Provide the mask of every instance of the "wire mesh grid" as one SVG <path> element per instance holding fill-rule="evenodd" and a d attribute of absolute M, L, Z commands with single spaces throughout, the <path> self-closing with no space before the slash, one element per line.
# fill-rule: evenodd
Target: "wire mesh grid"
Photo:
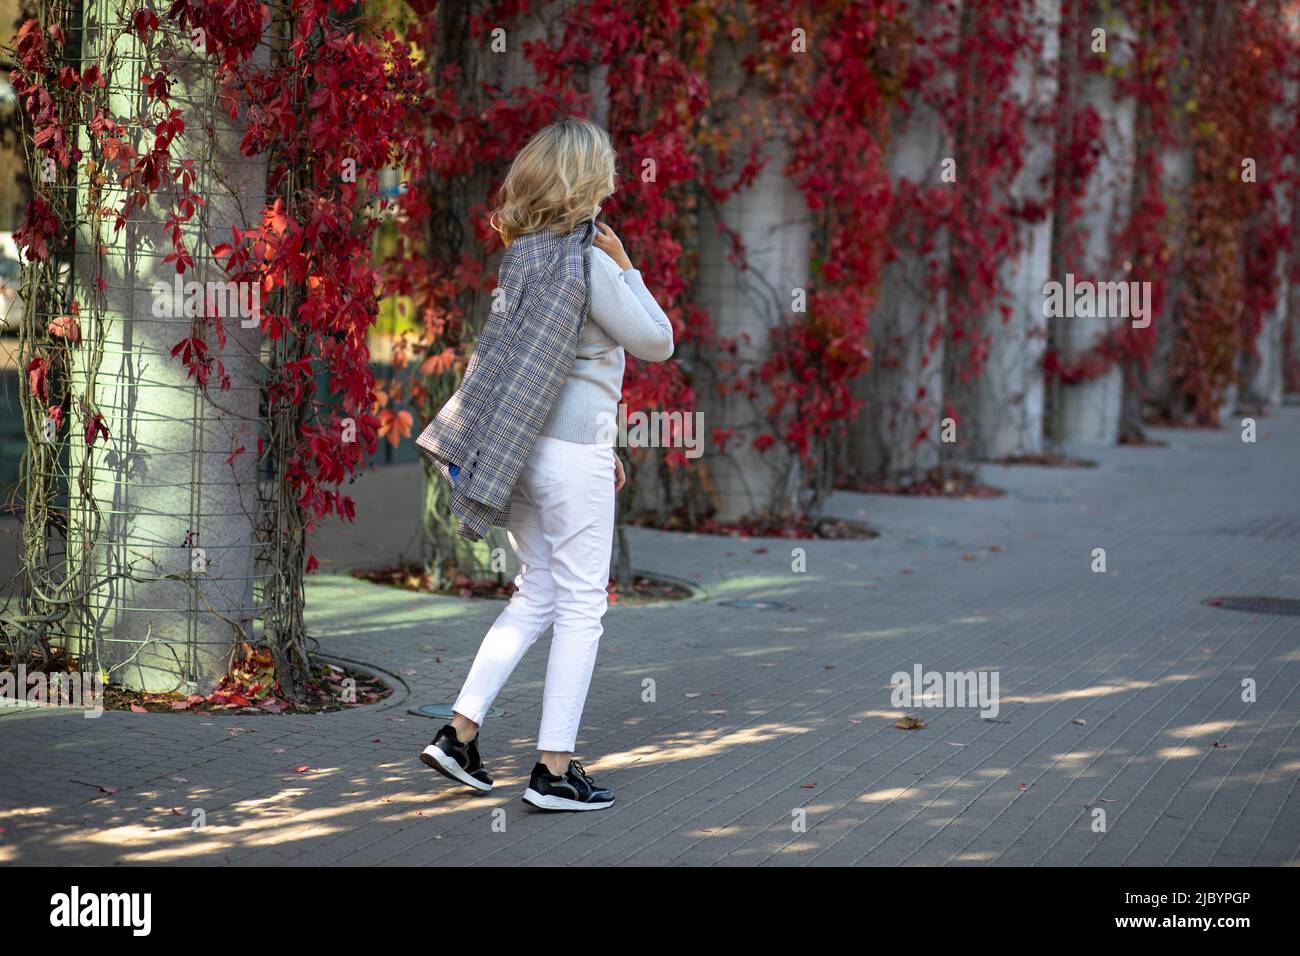
<path fill-rule="evenodd" d="M 266 202 L 266 158 L 251 159 L 239 153 L 240 126 L 226 121 L 210 63 L 173 30 L 171 40 L 147 46 L 128 40 L 127 10 L 114 0 L 95 0 L 82 5 L 83 24 L 69 32 L 85 66 L 97 62 L 109 81 L 101 94 L 122 126 L 117 135 L 143 150 L 154 137 L 143 80 L 162 66 L 172 77 L 171 105 L 182 109 L 187 129 L 172 145 L 172 162 L 186 160 L 195 177 L 189 191 L 206 199 L 182 230 L 193 264 L 178 283 L 173 263 L 163 261 L 172 248 L 166 222 L 179 187 L 167 183 L 118 230 L 114 215 L 96 216 L 87 208 L 111 209 L 126 197 L 109 176 L 92 203 L 86 177 L 50 188 L 81 214 L 69 284 L 80 304 L 82 327 L 99 342 L 93 359 L 74 366 L 72 378 L 103 416 L 109 432 L 88 441 L 77 426 L 70 429 L 70 453 L 45 474 L 69 490 L 68 568 L 79 574 L 84 597 L 77 650 L 99 667 L 129 669 L 129 682 L 150 690 L 197 690 L 225 671 L 233 645 L 254 639 L 272 611 L 270 580 L 284 578 L 280 480 L 270 455 L 257 453 L 266 435 L 264 387 L 277 362 L 276 347 L 240 315 L 212 316 L 213 286 L 230 282 L 211 250 L 230 238 L 230 227 L 255 225 Z M 215 318 L 225 324 L 226 347 L 208 343 L 231 375 L 230 388 L 197 385 L 171 350 L 175 344 Z M 70 130 L 91 160 L 102 158 L 96 143 L 83 127 Z M 57 299 L 34 318 L 43 327 L 67 307 Z M 183 302 L 199 286 L 203 315 Z"/>

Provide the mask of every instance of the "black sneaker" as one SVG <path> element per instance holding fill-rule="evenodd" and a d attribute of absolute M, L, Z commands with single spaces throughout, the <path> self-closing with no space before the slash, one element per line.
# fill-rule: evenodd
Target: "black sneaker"
<path fill-rule="evenodd" d="M 613 791 L 599 786 L 586 774 L 581 764 L 572 759 L 564 775 L 551 774 L 542 762 L 537 763 L 532 772 L 528 787 L 522 799 L 525 803 L 543 810 L 581 811 L 605 809 L 613 805 L 614 797 Z"/>
<path fill-rule="evenodd" d="M 477 735 L 467 744 L 461 744 L 453 725 L 446 724 L 419 756 L 422 762 L 449 778 L 479 791 L 491 791 L 494 781 L 484 769 L 477 747 Z"/>

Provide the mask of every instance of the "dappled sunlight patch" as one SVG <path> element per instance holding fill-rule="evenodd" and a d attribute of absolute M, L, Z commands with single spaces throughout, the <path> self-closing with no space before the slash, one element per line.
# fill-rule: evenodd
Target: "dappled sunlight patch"
<path fill-rule="evenodd" d="M 447 817 L 467 810 L 464 800 L 440 799 L 423 793 L 400 793 L 361 799 L 341 794 L 336 805 L 306 809 L 292 806 L 292 802 L 312 791 L 298 789 L 238 802 L 221 812 L 242 816 L 236 825 L 210 824 L 196 830 L 185 824 L 173 828 L 131 824 L 66 835 L 52 842 L 72 848 L 79 843 L 88 842 L 130 850 L 121 857 L 127 862 L 167 862 L 220 854 L 236 847 L 251 848 L 276 847 L 299 842 L 329 838 L 354 829 L 352 817 L 383 817 L 386 822 L 414 822 L 435 817 Z M 485 806 L 505 806 L 509 801 L 505 797 L 473 802 L 476 811 Z"/>
<path fill-rule="evenodd" d="M 1256 778 L 1256 783 L 1292 785 L 1295 781 L 1296 774 L 1300 772 L 1300 762 L 1292 762 L 1292 763 L 1270 769 L 1261 773 L 1252 774 L 1247 776 Z"/>
<path fill-rule="evenodd" d="M 897 720 L 907 716 L 905 711 L 899 710 L 868 710 L 859 712 L 851 719 L 858 720 L 876 719 L 891 720 Z M 889 687 L 893 685 L 883 685 Z"/>
<path fill-rule="evenodd" d="M 890 788 L 867 792 L 862 794 L 856 799 L 860 802 L 875 803 L 891 802 L 913 791 L 914 787 Z"/>
<path fill-rule="evenodd" d="M 237 841 L 221 839 L 227 835 L 234 835 L 235 828 L 207 827 L 200 834 L 186 826 L 172 828 L 161 828 L 132 824 L 88 832 L 81 831 L 56 838 L 53 845 L 75 851 L 80 845 L 88 843 L 124 850 L 140 849 L 123 853 L 121 860 L 132 862 L 165 862 L 218 854 L 234 847 Z"/>
<path fill-rule="evenodd" d="M 45 806 L 37 806 L 35 807 L 17 807 L 0 810 L 0 824 L 7 823 L 19 823 L 28 822 L 23 818 L 29 818 L 49 816 L 55 812 L 53 807 Z"/>
<path fill-rule="evenodd" d="M 788 724 L 771 723 L 729 732 L 710 739 L 706 734 L 672 739 L 607 755 L 601 758 L 598 768 L 603 771 L 638 765 L 643 766 L 677 762 L 718 755 L 737 747 L 766 743 L 782 737 L 807 732 L 809 728 L 799 728 Z"/>
<path fill-rule="evenodd" d="M 280 820 L 267 820 L 264 825 L 275 826 L 274 830 L 251 834 L 237 841 L 242 845 L 248 847 L 273 847 L 286 843 L 323 838 L 348 831 L 352 828 L 342 823 L 329 824 L 322 822 L 310 823 L 298 822 L 288 826 L 282 826 Z M 242 826 L 231 831 L 231 836 L 238 836 L 247 828 Z"/>
<path fill-rule="evenodd" d="M 818 840 L 811 834 L 801 834 L 798 840 L 783 846 L 779 851 L 782 855 L 789 854 L 803 854 L 824 849 L 825 845 L 822 841 Z"/>
<path fill-rule="evenodd" d="M 312 792 L 310 788 L 290 788 L 270 795 L 238 801 L 231 806 L 234 811 L 240 813 L 256 813 L 273 808 L 277 808 L 276 805 L 302 797 Z"/>
<path fill-rule="evenodd" d="M 1155 752 L 1155 756 L 1167 760 L 1191 757 L 1199 755 L 1203 752 L 1203 748 L 1189 744 L 1177 747 L 1169 747 L 1161 748 Z"/>
<path fill-rule="evenodd" d="M 1163 732 L 1166 736 L 1183 737 L 1194 737 L 1211 735 L 1218 736 L 1230 730 L 1243 726 L 1241 721 L 1233 721 L 1219 720 L 1169 729 Z"/>
<path fill-rule="evenodd" d="M 1094 760 L 1102 756 L 1102 751 L 1084 750 L 1086 751 L 1074 751 L 1055 755 L 1052 759 L 1054 763 L 1061 763 L 1067 765 L 1077 764 L 1081 762 Z"/>
<path fill-rule="evenodd" d="M 1154 681 L 1130 679 L 1111 684 L 1101 684 L 1059 692 L 1037 694 L 1003 695 L 999 702 L 1004 705 L 1013 703 L 1028 704 L 1042 704 L 1073 700 L 1093 699 L 1126 692 L 1151 689 L 1169 684 L 1198 679 L 1195 675 L 1187 674 L 1165 675 Z"/>

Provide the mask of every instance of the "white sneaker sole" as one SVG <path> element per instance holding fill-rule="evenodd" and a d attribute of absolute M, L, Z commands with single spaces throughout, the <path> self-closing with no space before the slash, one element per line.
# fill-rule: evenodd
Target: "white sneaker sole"
<path fill-rule="evenodd" d="M 529 787 L 523 796 L 523 802 L 540 809 L 548 810 L 587 811 L 605 809 L 613 805 L 613 800 L 592 803 L 579 801 L 553 795 L 543 795 Z"/>
<path fill-rule="evenodd" d="M 492 786 L 475 779 L 464 771 L 455 760 L 436 747 L 431 744 L 424 749 L 420 756 L 421 761 L 433 769 L 454 780 L 481 792 L 491 791 Z"/>

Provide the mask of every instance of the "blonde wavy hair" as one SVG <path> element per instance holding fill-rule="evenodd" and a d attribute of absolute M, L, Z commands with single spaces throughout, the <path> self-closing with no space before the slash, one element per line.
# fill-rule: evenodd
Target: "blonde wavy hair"
<path fill-rule="evenodd" d="M 507 246 L 516 237 L 547 229 L 566 235 L 585 220 L 593 218 L 600 203 L 615 191 L 615 153 L 608 132 L 586 119 L 570 116 L 552 123 L 535 134 L 516 156 L 497 195 L 498 204 L 488 220 Z"/>

